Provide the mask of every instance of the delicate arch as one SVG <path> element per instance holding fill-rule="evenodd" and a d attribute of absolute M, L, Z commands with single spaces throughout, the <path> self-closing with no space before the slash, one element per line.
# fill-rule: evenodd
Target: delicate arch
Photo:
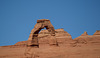
<path fill-rule="evenodd" d="M 38 34 L 40 32 L 41 29 L 46 28 L 50 32 L 51 35 L 51 37 L 53 36 L 53 42 L 49 42 L 49 44 L 53 44 L 53 45 L 56 44 L 56 40 L 54 40 L 54 39 L 57 39 L 54 37 L 55 36 L 55 30 L 52 24 L 51 24 L 50 20 L 46 19 L 37 20 L 37 24 L 34 27 L 31 32 L 28 40 L 31 41 L 31 43 L 29 43 L 29 45 L 40 45 L 38 44 Z M 52 41 L 52 40 L 51 40 Z M 54 43 L 53 42 L 54 42 Z"/>

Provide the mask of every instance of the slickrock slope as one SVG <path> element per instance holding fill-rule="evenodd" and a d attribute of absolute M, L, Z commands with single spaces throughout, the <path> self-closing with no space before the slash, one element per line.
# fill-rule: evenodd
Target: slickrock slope
<path fill-rule="evenodd" d="M 100 44 L 96 45 L 98 44 L 94 44 L 90 45 L 85 44 L 81 46 L 61 46 L 55 47 L 57 46 L 45 47 L 40 48 L 28 47 L 23 47 L 13 46 L 15 47 L 9 46 L 11 47 L 7 46 L 0 47 L 0 58 L 30 58 L 28 57 L 33 58 L 100 58 Z"/>
<path fill-rule="evenodd" d="M 0 58 L 100 58 L 100 30 L 98 30 L 92 35 L 88 35 L 87 32 L 85 32 L 80 36 L 74 39 L 72 39 L 71 35 L 65 31 L 63 30 L 65 29 L 57 29 L 55 30 L 53 26 L 50 22 L 51 21 L 47 19 L 43 19 L 41 20 L 37 20 L 37 22 L 35 26 L 32 30 L 30 34 L 29 39 L 26 41 L 21 41 L 15 44 L 16 45 L 4 46 L 0 46 Z M 43 30 L 40 29 L 44 29 L 42 28 L 46 28 L 46 31 L 45 29 Z"/>

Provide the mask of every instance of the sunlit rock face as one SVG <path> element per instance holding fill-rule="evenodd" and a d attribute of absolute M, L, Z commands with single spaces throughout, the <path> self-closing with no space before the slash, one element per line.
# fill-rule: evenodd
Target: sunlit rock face
<path fill-rule="evenodd" d="M 100 44 L 100 31 L 98 30 L 92 35 L 88 35 L 87 32 L 85 32 L 80 36 L 74 39 L 76 41 L 78 42 L 76 43 L 87 44 Z"/>
<path fill-rule="evenodd" d="M 70 34 L 67 32 L 63 30 L 65 29 L 56 29 L 55 32 L 55 37 L 57 41 L 58 45 L 64 43 L 68 42 L 72 40 L 72 38 Z M 49 45 L 49 41 L 51 37 L 51 35 L 49 31 L 44 29 L 45 30 L 41 30 L 38 35 L 38 39 L 39 45 Z M 28 44 L 29 41 L 22 41 L 15 44 L 16 45 L 24 45 L 24 46 Z"/>
<path fill-rule="evenodd" d="M 92 35 L 100 35 L 100 30 L 98 30 Z"/>
<path fill-rule="evenodd" d="M 65 29 L 56 29 L 55 32 L 55 37 L 57 41 L 57 43 L 63 43 L 68 40 L 72 40 L 72 38 L 70 34 L 65 31 L 63 30 Z M 50 32 L 49 34 L 48 30 L 43 30 L 39 33 L 38 37 L 39 39 L 39 43 L 48 43 L 50 36 Z"/>
<path fill-rule="evenodd" d="M 41 31 L 41 29 L 45 28 L 49 31 L 50 35 L 48 43 L 50 44 L 48 45 L 57 45 L 57 42 L 55 36 L 55 30 L 52 24 L 51 24 L 50 20 L 46 19 L 39 19 L 41 20 L 37 20 L 37 22 L 33 29 L 32 30 L 29 37 L 28 42 L 29 40 L 28 45 L 31 46 L 39 46 L 39 40 L 38 36 L 40 31 Z"/>
<path fill-rule="evenodd" d="M 86 31 L 80 36 L 84 36 L 88 35 Z"/>
<path fill-rule="evenodd" d="M 16 43 L 15 45 L 5 46 L 0 47 L 0 58 L 100 58 L 100 30 L 98 30 L 92 35 L 88 35 L 88 33 L 86 31 L 81 35 L 78 37 L 74 39 L 72 39 L 71 35 L 67 32 L 63 30 L 65 29 L 54 29 L 53 25 L 49 22 L 51 21 L 47 19 L 43 19 L 41 20 L 37 20 L 37 22 L 33 29 L 32 30 L 27 41 L 21 41 Z M 46 30 L 44 29 L 45 27 L 46 29 Z M 45 30 L 42 30 L 43 29 Z"/>
<path fill-rule="evenodd" d="M 37 22 L 33 29 L 32 29 L 28 39 L 28 41 L 25 41 L 16 43 L 16 45 L 23 45 L 36 46 L 40 46 L 41 44 L 45 45 L 49 45 L 47 44 L 52 45 L 59 45 L 60 43 L 64 43 L 69 40 L 72 40 L 72 38 L 70 34 L 65 31 L 63 30 L 65 29 L 57 29 L 55 30 L 53 26 L 50 21 L 51 20 L 45 19 L 39 19 L 41 20 L 37 20 Z M 41 30 L 45 28 L 46 28 L 46 30 Z M 26 45 L 26 43 L 27 43 L 27 44 Z"/>
<path fill-rule="evenodd" d="M 40 47 L 47 47 L 51 45 L 51 44 L 54 45 L 55 44 L 61 47 L 62 46 L 75 46 L 79 44 L 81 45 L 84 44 L 99 44 L 100 42 L 100 30 L 98 30 L 92 35 L 88 35 L 88 33 L 86 31 L 81 35 L 78 37 L 74 39 L 72 39 L 71 35 L 67 32 L 63 30 L 65 29 L 60 28 L 62 29 L 57 29 L 55 30 L 53 26 L 50 21 L 51 20 L 45 19 L 40 19 L 42 20 L 37 20 L 37 22 L 33 29 L 32 30 L 29 37 L 28 41 L 24 41 L 16 43 L 15 45 L 21 46 L 34 45 L 38 45 Z M 44 29 L 45 28 L 47 29 Z M 45 30 L 42 30 L 43 29 Z"/>

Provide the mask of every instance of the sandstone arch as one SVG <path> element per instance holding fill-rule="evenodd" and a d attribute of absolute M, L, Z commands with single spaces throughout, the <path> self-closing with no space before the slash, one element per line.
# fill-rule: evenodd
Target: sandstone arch
<path fill-rule="evenodd" d="M 57 43 L 55 36 L 55 30 L 53 26 L 50 21 L 51 20 L 45 19 L 40 19 L 42 20 L 37 20 L 37 23 L 32 30 L 29 37 L 28 41 L 31 41 L 27 44 L 29 45 L 33 45 L 33 46 L 37 45 L 35 46 L 39 45 L 38 40 L 38 33 L 39 33 L 41 29 L 45 28 L 50 32 L 51 36 L 50 41 L 49 39 L 49 44 L 52 45 L 56 45 Z"/>

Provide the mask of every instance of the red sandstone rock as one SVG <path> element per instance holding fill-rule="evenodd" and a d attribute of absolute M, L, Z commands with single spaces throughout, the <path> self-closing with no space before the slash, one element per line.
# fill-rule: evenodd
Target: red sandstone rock
<path fill-rule="evenodd" d="M 55 38 L 56 38 L 58 43 L 60 42 L 64 43 L 63 42 L 67 40 L 72 40 L 72 38 L 70 34 L 65 31 L 63 30 L 65 29 L 56 29 L 55 32 Z M 50 38 L 50 32 L 49 34 L 48 30 L 43 30 L 39 33 L 38 37 L 39 39 L 39 43 L 48 43 L 49 39 L 47 38 Z"/>
<path fill-rule="evenodd" d="M 65 29 L 58 29 L 54 30 L 54 29 L 49 20 L 45 19 L 41 19 L 43 20 L 37 20 L 37 24 L 36 24 L 34 29 L 32 30 L 29 38 L 28 41 L 23 41 L 19 42 L 14 45 L 6 46 L 0 46 L 0 58 L 100 58 L 100 31 L 97 31 L 93 34 L 95 35 L 88 35 L 87 32 L 85 32 L 80 36 L 76 38 L 73 41 L 71 35 L 65 31 L 63 30 Z M 39 45 L 39 48 L 36 47 L 35 49 L 33 46 L 27 46 L 28 44 L 33 45 L 37 45 L 37 41 Z M 47 25 L 47 21 L 50 25 L 48 26 L 52 26 L 52 27 L 53 28 L 49 27 L 50 28 L 49 32 L 48 29 L 45 25 L 46 23 Z M 50 46 L 50 44 L 54 44 L 55 42 L 56 40 L 56 43 L 59 45 L 57 46 Z M 47 29 L 48 30 L 42 30 L 39 34 L 39 30 L 40 32 L 41 28 L 44 28 L 45 26 Z M 45 24 L 43 25 L 40 24 L 44 24 L 43 23 L 45 22 Z"/>
<path fill-rule="evenodd" d="M 34 26 L 34 29 L 32 29 L 32 31 L 31 31 L 28 41 L 25 41 L 25 42 L 19 42 L 19 43 L 16 43 L 16 45 L 34 45 L 35 46 L 35 45 L 39 45 L 40 46 L 42 44 L 44 45 L 44 44 L 49 44 L 52 45 L 52 44 L 58 44 L 59 45 L 60 43 L 65 43 L 66 41 L 68 41 L 68 40 L 72 40 L 72 38 L 71 35 L 65 31 L 64 31 L 64 29 L 57 29 L 55 30 L 53 26 L 48 19 L 41 19 L 41 20 L 37 20 L 37 24 Z M 43 30 L 40 32 L 41 29 L 46 28 L 47 30 Z M 28 43 L 26 44 L 26 42 Z M 40 33 L 39 32 L 40 32 Z"/>
<path fill-rule="evenodd" d="M 98 30 L 92 35 L 100 35 L 100 30 Z"/>
<path fill-rule="evenodd" d="M 80 36 L 84 36 L 88 35 L 86 31 Z"/>
<path fill-rule="evenodd" d="M 58 45 L 62 43 L 68 42 L 68 41 L 72 40 L 72 38 L 70 34 L 65 31 L 63 30 L 65 29 L 56 29 L 55 32 L 55 37 L 57 41 Z M 38 38 L 39 46 L 42 45 L 48 45 L 49 44 L 49 40 L 51 36 L 49 32 L 50 31 L 43 29 L 45 30 L 40 30 L 42 31 L 38 34 Z M 29 41 L 24 41 L 16 43 L 15 45 L 21 45 L 19 46 L 23 45 L 22 46 L 26 45 L 31 41 L 27 40 Z"/>
<path fill-rule="evenodd" d="M 93 43 L 98 44 L 100 44 L 100 38 L 99 31 L 97 31 L 93 34 L 95 35 L 87 35 L 86 31 L 85 33 L 84 33 L 80 36 L 74 39 L 76 41 L 78 42 L 76 43 L 88 44 L 95 44 Z"/>
<path fill-rule="evenodd" d="M 51 24 L 50 20 L 46 19 L 40 19 L 42 20 L 37 20 L 37 24 L 34 26 L 34 30 L 33 28 L 31 32 L 28 40 L 31 42 L 27 44 L 30 45 L 39 45 L 38 38 L 38 33 L 39 33 L 41 29 L 45 28 L 49 31 L 50 35 L 49 42 L 50 45 L 57 45 L 57 42 L 55 36 L 55 30 L 52 24 Z"/>

